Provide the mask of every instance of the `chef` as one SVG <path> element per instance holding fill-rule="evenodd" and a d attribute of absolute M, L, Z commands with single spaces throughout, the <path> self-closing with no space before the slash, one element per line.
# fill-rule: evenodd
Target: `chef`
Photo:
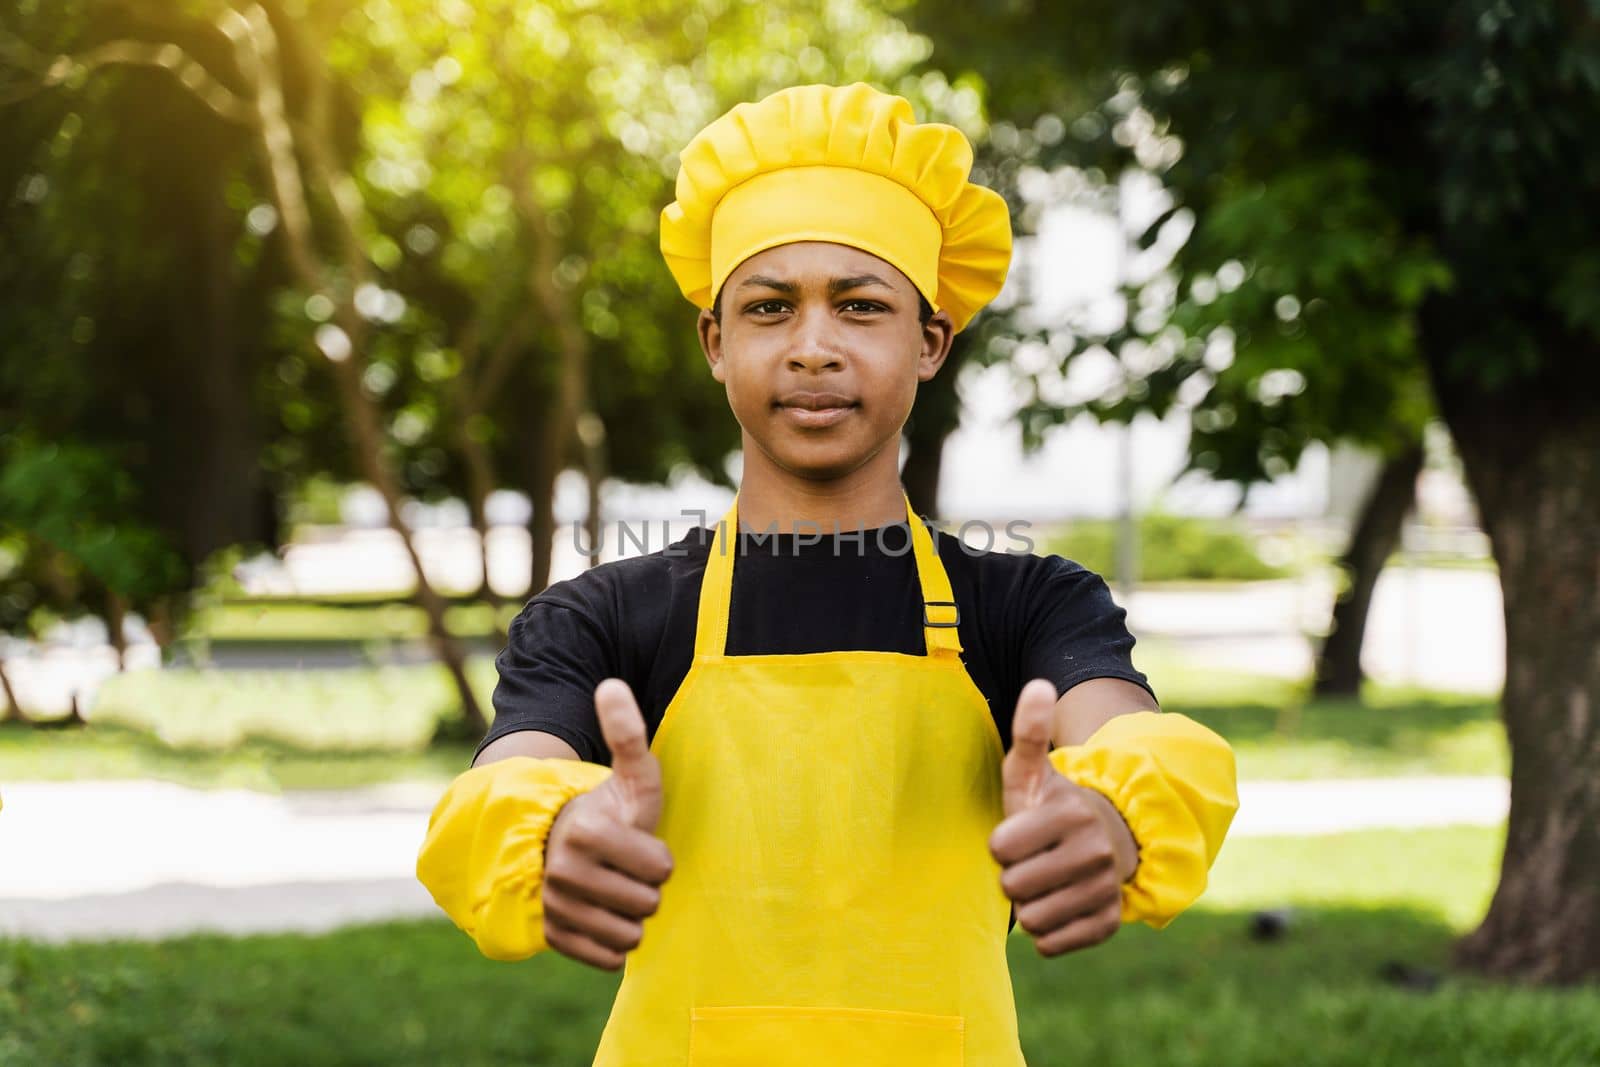
<path fill-rule="evenodd" d="M 1001 196 L 970 181 L 971 145 L 953 126 L 917 122 L 907 100 L 861 85 L 790 87 L 722 115 L 683 149 L 675 199 L 661 214 L 661 252 L 685 296 L 701 309 L 697 328 L 712 376 L 724 386 L 744 443 L 739 491 L 721 519 L 656 552 L 594 568 L 535 596 L 514 623 L 499 661 L 495 722 L 474 760 L 435 808 L 416 870 L 443 910 L 493 959 L 522 959 L 547 948 L 624 975 L 594 1062 L 606 1065 L 1022 1065 L 1005 945 L 1013 921 L 1050 957 L 1095 945 L 1129 921 L 1163 927 L 1200 895 L 1237 805 L 1233 755 L 1223 739 L 1183 715 L 1162 711 L 1132 660 L 1124 616 L 1097 575 L 1057 556 L 973 550 L 916 515 L 898 479 L 899 441 L 919 385 L 941 371 L 955 334 L 1001 290 L 1011 258 L 1010 214 Z"/>

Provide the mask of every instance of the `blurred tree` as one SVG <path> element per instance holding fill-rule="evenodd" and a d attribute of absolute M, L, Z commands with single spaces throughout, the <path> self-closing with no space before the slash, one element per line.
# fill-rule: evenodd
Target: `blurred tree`
<path fill-rule="evenodd" d="M 376 485 L 411 556 L 436 646 L 457 677 L 470 724 L 478 719 L 438 599 L 422 575 L 401 506 L 405 497 L 462 493 L 481 532 L 486 532 L 484 502 L 506 468 L 533 501 L 534 587 L 545 584 L 554 529 L 551 497 L 556 474 L 575 461 L 588 472 L 592 505 L 604 475 L 661 481 L 686 464 L 726 483 L 723 460 L 739 438 L 694 343 L 693 310 L 680 299 L 655 249 L 656 214 L 670 198 L 676 151 L 702 123 L 729 104 L 799 80 L 893 79 L 926 54 L 926 45 L 870 4 L 834 0 L 769 8 L 678 0 L 640 0 L 603 18 L 586 4 L 319 3 L 273 0 L 231 8 L 215 1 L 82 0 L 77 10 L 119 16 L 89 19 L 77 35 L 18 31 L 5 38 L 8 102 L 94 98 L 100 70 L 119 68 L 115 87 L 156 78 L 219 126 L 244 165 L 195 168 L 188 192 L 205 204 L 214 186 L 229 192 L 208 250 L 228 256 L 230 224 L 238 256 L 285 290 L 263 370 L 192 368 L 171 378 L 254 382 L 283 422 L 264 444 L 261 470 L 289 479 L 354 473 Z M 911 94 L 972 122 L 972 95 L 925 76 L 910 83 Z M 353 468 L 325 440 L 340 426 L 351 434 Z M 245 347 L 218 333 L 197 351 L 233 354 Z M 174 280 L 190 257 L 151 266 L 152 275 Z M 105 242 L 137 259 L 144 246 L 109 232 Z M 203 274 L 222 291 L 231 261 Z M 95 127 L 106 145 L 120 147 L 118 126 Z M 185 213 L 162 203 L 145 222 Z M 104 159 L 87 158 L 84 172 L 106 174 Z M 183 151 L 161 155 L 183 169 Z"/>
<path fill-rule="evenodd" d="M 166 3 L 111 5 L 99 10 L 125 12 L 140 23 L 130 35 L 101 39 L 103 28 L 96 22 L 83 28 L 92 42 L 74 41 L 70 52 L 44 53 L 15 34 L 7 34 L 4 51 L 12 69 L 24 71 L 12 101 L 60 86 L 79 88 L 104 68 L 136 67 L 170 75 L 199 103 L 238 128 L 257 157 L 281 257 L 295 286 L 330 309 L 314 340 L 328 362 L 359 467 L 383 497 L 391 524 L 406 549 L 416 577 L 418 598 L 428 616 L 431 643 L 454 679 L 470 730 L 483 730 L 488 723 L 466 679 L 463 650 L 444 623 L 444 603 L 427 580 L 402 508 L 402 488 L 386 449 L 380 410 L 364 387 L 369 322 L 378 318 L 363 302 L 374 288 L 371 262 L 362 243 L 360 197 L 344 166 L 334 88 L 285 15 L 257 2 L 238 10 L 196 0 L 186 13 Z M 285 90 L 291 81 L 300 96 L 292 111 Z M 186 47 L 194 39 L 210 40 L 210 48 Z"/>
<path fill-rule="evenodd" d="M 1150 271 L 1124 328 L 1105 338 L 1123 373 L 1111 394 L 1080 407 L 1114 418 L 1184 403 L 1193 410 L 1195 467 L 1242 481 L 1286 471 L 1310 440 L 1356 439 L 1400 453 L 1413 438 L 1431 393 L 1457 444 L 1498 562 L 1505 596 L 1508 670 L 1503 706 L 1513 756 L 1511 813 L 1501 883 L 1483 925 L 1459 946 L 1460 964 L 1496 976 L 1557 983 L 1600 976 L 1600 641 L 1600 406 L 1600 235 L 1592 208 L 1600 175 L 1600 6 L 1590 3 L 1453 0 L 1331 8 L 1325 5 L 1047 4 L 1018 0 L 980 10 L 923 0 L 918 19 L 939 37 L 940 56 L 981 68 L 1022 149 L 1040 151 L 1024 181 L 1047 185 L 1053 161 L 1084 163 L 1104 174 L 1140 167 L 1159 173 L 1174 202 L 1143 233 L 1146 247 L 1181 244 L 1169 270 Z M 1023 415 L 1032 434 L 1062 418 L 1046 384 Z M 1051 336 L 1059 355 L 1079 352 L 1079 338 Z"/>
<path fill-rule="evenodd" d="M 480 532 L 486 531 L 483 501 L 508 478 L 531 498 L 532 585 L 546 584 L 554 530 L 552 495 L 557 473 L 574 463 L 586 472 L 591 495 L 587 544 L 598 553 L 596 492 L 604 476 L 660 483 L 684 467 L 729 485 L 723 462 L 740 437 L 694 338 L 694 311 L 679 295 L 657 252 L 658 213 L 671 198 L 679 148 L 719 110 L 798 80 L 893 80 L 925 54 L 926 45 L 868 2 L 806 2 L 761 6 L 678 0 L 634 0 L 599 13 L 583 2 L 442 4 L 393 2 L 340 17 L 332 63 L 364 102 L 365 163 L 358 172 L 365 196 L 388 230 L 378 245 L 398 290 L 435 313 L 428 340 L 412 349 L 435 401 L 420 423 L 459 459 L 459 482 Z M 936 77 L 914 86 L 924 98 L 948 88 Z"/>
<path fill-rule="evenodd" d="M 137 610 L 160 625 L 175 596 L 188 587 L 185 563 L 162 533 L 131 518 L 136 491 L 128 472 L 104 453 L 82 445 L 37 445 L 13 439 L 0 455 L 0 633 L 37 636 L 44 623 L 92 612 L 107 620 L 119 661 L 124 649 L 120 622 L 126 610 Z M 0 683 L 8 706 L 0 709 L 0 720 L 25 717 L 0 658 Z M 73 694 L 71 719 L 79 720 L 78 702 Z"/>
<path fill-rule="evenodd" d="M 241 140 L 163 72 L 131 76 L 120 94 L 87 87 L 81 100 L 39 92 L 38 76 L 11 67 L 0 72 L 0 305 L 0 516 L 10 550 L 0 590 L 0 629 L 26 635 L 46 620 L 91 612 L 102 617 L 119 660 L 125 644 L 124 615 L 137 610 L 163 645 L 171 639 L 205 560 L 223 545 L 270 541 L 274 534 L 269 491 L 260 469 L 260 428 L 250 383 L 259 352 L 242 294 L 261 279 L 233 257 L 240 222 L 222 198 L 222 178 L 236 162 Z M 25 66 L 32 49 L 17 53 L 19 34 L 42 45 L 134 28 L 118 8 L 94 2 L 25 6 L 0 15 L 7 59 Z"/>

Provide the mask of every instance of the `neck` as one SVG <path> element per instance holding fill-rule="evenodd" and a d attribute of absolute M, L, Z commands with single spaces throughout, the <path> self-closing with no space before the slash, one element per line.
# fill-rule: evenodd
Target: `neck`
<path fill-rule="evenodd" d="M 738 494 L 739 526 L 746 531 L 762 531 L 775 527 L 780 533 L 803 532 L 814 528 L 825 534 L 836 530 L 870 529 L 908 520 L 904 492 L 899 478 L 897 449 L 885 447 L 855 470 L 833 478 L 809 478 L 779 467 L 746 435 L 744 443 L 745 462 Z"/>

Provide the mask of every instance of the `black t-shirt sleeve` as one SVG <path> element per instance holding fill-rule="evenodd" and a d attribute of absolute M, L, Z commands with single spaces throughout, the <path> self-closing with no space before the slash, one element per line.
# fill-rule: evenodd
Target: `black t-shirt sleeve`
<path fill-rule="evenodd" d="M 1045 557 L 1037 579 L 1028 587 L 1019 660 L 1020 684 L 1037 677 L 1050 678 L 1060 694 L 1091 678 L 1112 677 L 1135 682 L 1156 697 L 1145 675 L 1135 668 L 1131 659 L 1135 640 L 1126 627 L 1126 610 L 1116 604 L 1105 581 L 1097 574 L 1060 556 Z"/>
<path fill-rule="evenodd" d="M 501 736 L 524 730 L 535 730 L 555 735 L 571 745 L 582 760 L 609 764 L 609 752 L 603 741 L 594 707 L 593 693 L 600 680 L 619 674 L 616 638 L 580 597 L 564 596 L 557 586 L 530 601 L 509 627 L 507 646 L 495 660 L 499 678 L 493 694 L 494 720 L 478 751 Z"/>

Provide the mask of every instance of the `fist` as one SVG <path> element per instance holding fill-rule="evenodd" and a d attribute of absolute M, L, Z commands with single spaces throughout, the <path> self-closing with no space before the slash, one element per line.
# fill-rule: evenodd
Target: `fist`
<path fill-rule="evenodd" d="M 612 775 L 598 787 L 567 802 L 555 819 L 546 843 L 543 890 L 544 932 L 547 945 L 564 955 L 605 970 L 616 971 L 641 940 L 643 920 L 658 909 L 661 889 L 672 870 L 671 852 L 653 833 L 660 817 L 662 792 L 660 764 L 648 748 L 644 721 L 629 687 L 619 679 L 606 679 L 595 689 L 595 703 L 602 734 L 612 754 Z"/>
<path fill-rule="evenodd" d="M 1021 692 L 1013 720 L 1013 744 L 1001 767 L 1005 817 L 990 837 L 990 851 L 1002 868 L 1001 887 L 1014 906 L 1018 924 L 1032 937 L 1041 956 L 1054 956 L 1099 944 L 1115 934 L 1121 925 L 1121 884 L 1137 863 L 1137 848 L 1121 816 L 1105 796 L 1069 781 L 1049 761 L 1051 727 L 1057 698 L 1053 683 L 1035 678 Z"/>

